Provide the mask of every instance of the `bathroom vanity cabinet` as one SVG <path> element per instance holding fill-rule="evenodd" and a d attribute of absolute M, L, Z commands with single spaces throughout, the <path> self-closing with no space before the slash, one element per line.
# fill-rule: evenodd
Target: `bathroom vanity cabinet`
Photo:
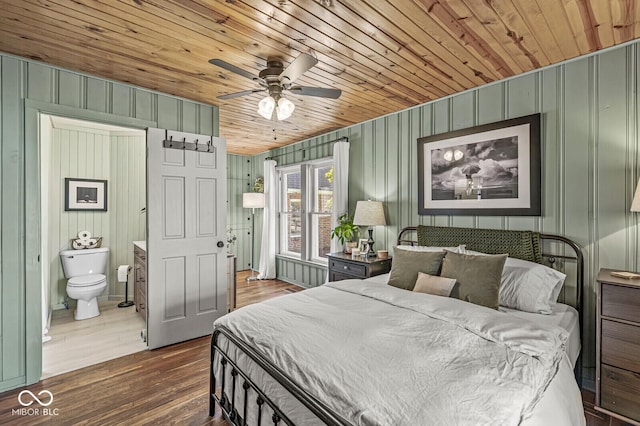
<path fill-rule="evenodd" d="M 140 242 L 134 242 L 134 301 L 136 310 L 146 322 L 147 317 L 146 304 L 146 244 L 140 244 Z"/>

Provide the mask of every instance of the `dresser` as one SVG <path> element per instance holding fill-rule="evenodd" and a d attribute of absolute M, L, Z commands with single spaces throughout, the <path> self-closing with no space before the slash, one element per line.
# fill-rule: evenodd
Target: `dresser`
<path fill-rule="evenodd" d="M 360 256 L 352 257 L 352 254 L 338 253 L 328 254 L 329 274 L 329 281 L 338 281 L 348 279 L 363 279 L 390 272 L 391 266 L 392 258 L 381 259 L 377 257 L 367 258 Z"/>
<path fill-rule="evenodd" d="M 146 280 L 146 242 L 144 245 L 139 242 L 134 242 L 134 303 L 137 311 L 146 322 L 147 318 L 146 291 L 147 293 Z"/>
<path fill-rule="evenodd" d="M 640 279 L 631 279 L 619 278 L 611 275 L 612 270 L 601 269 L 597 278 L 596 351 L 596 409 L 635 425 L 640 425 Z"/>

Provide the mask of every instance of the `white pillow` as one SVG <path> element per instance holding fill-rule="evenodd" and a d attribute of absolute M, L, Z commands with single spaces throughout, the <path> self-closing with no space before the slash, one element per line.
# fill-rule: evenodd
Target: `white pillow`
<path fill-rule="evenodd" d="M 501 284 L 499 292 L 499 304 L 502 306 L 523 311 L 544 314 L 552 314 L 552 304 L 555 304 L 565 279 L 566 275 L 556 270 L 540 264 L 519 259 L 508 257 L 505 263 L 501 279 Z M 474 254 L 481 255 L 485 253 L 464 250 L 468 254 Z"/>
<path fill-rule="evenodd" d="M 465 246 L 461 245 L 456 247 L 449 247 L 427 246 L 423 246 L 413 245 L 415 246 L 407 245 L 399 245 L 394 248 L 408 251 L 429 252 L 451 251 L 457 253 L 461 253 L 459 254 L 465 253 Z"/>

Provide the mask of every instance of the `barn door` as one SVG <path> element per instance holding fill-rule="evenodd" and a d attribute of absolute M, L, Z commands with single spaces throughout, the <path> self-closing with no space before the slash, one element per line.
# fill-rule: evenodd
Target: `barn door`
<path fill-rule="evenodd" d="M 226 141 L 222 138 L 149 128 L 147 135 L 147 227 L 147 331 L 148 347 L 152 349 L 210 334 L 214 320 L 226 313 L 227 286 L 226 279 Z M 198 150 L 193 149 L 197 140 Z"/>

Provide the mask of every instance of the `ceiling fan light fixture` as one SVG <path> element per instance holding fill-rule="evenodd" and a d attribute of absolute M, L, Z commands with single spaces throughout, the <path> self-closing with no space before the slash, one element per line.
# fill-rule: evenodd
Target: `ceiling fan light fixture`
<path fill-rule="evenodd" d="M 274 110 L 276 105 L 275 100 L 271 96 L 267 96 L 260 101 L 258 105 L 258 109 L 257 112 L 263 117 L 268 120 L 271 119 Z"/>
<path fill-rule="evenodd" d="M 278 105 L 276 109 L 277 118 L 279 121 L 288 119 L 291 116 L 295 109 L 294 103 L 289 100 L 285 98 L 280 98 L 278 101 Z"/>

